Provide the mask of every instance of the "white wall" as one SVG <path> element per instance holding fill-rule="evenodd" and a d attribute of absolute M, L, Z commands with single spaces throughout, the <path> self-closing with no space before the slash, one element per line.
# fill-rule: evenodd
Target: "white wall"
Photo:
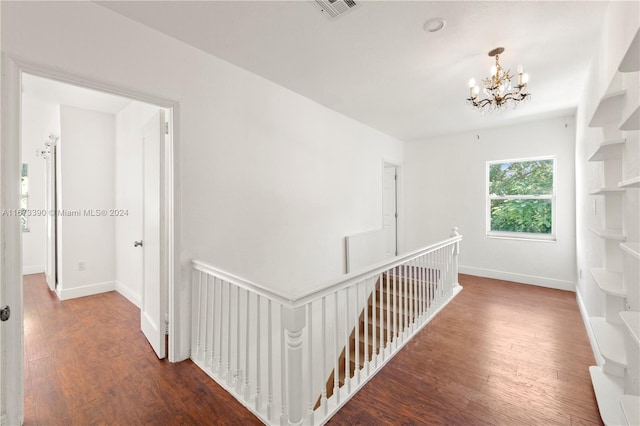
<path fill-rule="evenodd" d="M 47 102 L 25 95 L 22 104 L 22 162 L 28 163 L 29 171 L 29 211 L 41 211 L 46 209 L 45 200 L 45 159 L 36 155 L 36 150 L 44 150 L 44 143 L 51 133 L 60 135 L 60 110 L 59 105 Z M 22 264 L 24 274 L 39 273 L 44 272 L 46 260 L 46 217 L 37 215 L 29 217 L 29 232 L 22 232 L 23 250 Z"/>
<path fill-rule="evenodd" d="M 578 108 L 576 124 L 576 214 L 577 240 L 577 269 L 582 272 L 577 288 L 585 317 L 604 316 L 605 310 L 605 295 L 599 288 L 588 271 L 590 267 L 605 266 L 615 269 L 615 265 L 604 265 L 605 249 L 603 241 L 588 230 L 590 226 L 604 223 L 605 202 L 603 197 L 595 197 L 587 194 L 603 184 L 603 165 L 598 162 L 588 162 L 587 158 L 593 153 L 598 145 L 606 139 L 602 128 L 589 128 L 588 124 L 602 95 L 606 92 L 613 80 L 620 63 L 640 25 L 640 4 L 636 2 L 610 2 L 605 20 L 604 30 L 598 45 L 594 47 L 595 54 L 582 98 Z M 619 133 L 627 139 L 624 150 L 620 180 L 637 176 L 640 172 L 640 145 L 638 131 Z M 622 219 L 622 226 L 628 241 L 637 242 L 639 238 L 638 190 L 628 190 L 625 194 L 625 207 L 618 220 Z M 638 93 L 629 93 L 627 97 L 637 99 Z M 633 300 L 629 303 L 637 306 L 638 300 Z"/>
<path fill-rule="evenodd" d="M 575 288 L 575 233 L 574 150 L 575 130 L 573 117 L 561 117 L 506 127 L 445 136 L 407 143 L 405 147 L 405 203 L 408 233 L 406 238 L 409 249 L 446 238 L 451 227 L 456 225 L 463 236 L 460 259 L 460 270 L 464 273 L 570 290 Z M 557 242 L 546 242 L 486 238 L 486 161 L 557 155 L 557 215 L 556 222 Z"/>
<path fill-rule="evenodd" d="M 112 115 L 61 105 L 61 138 L 59 144 L 59 165 L 60 179 L 58 189 L 59 204 L 58 209 L 67 212 L 79 212 L 79 216 L 59 216 L 58 240 L 59 295 L 62 300 L 115 289 L 115 222 L 113 216 L 90 216 L 86 211 L 96 212 L 101 209 L 112 209 L 114 205 L 114 165 L 115 119 Z"/>
<path fill-rule="evenodd" d="M 49 67 L 178 102 L 177 152 L 178 224 L 177 255 L 181 264 L 182 282 L 177 283 L 181 330 L 179 359 L 188 357 L 190 299 L 188 261 L 197 258 L 248 279 L 294 295 L 340 275 L 344 269 L 344 236 L 380 227 L 382 220 L 382 159 L 402 164 L 403 147 L 401 142 L 332 111 L 262 78 L 89 2 L 52 3 L 2 2 L 3 48 L 5 52 Z M 50 25 L 53 16 L 57 25 Z"/>
<path fill-rule="evenodd" d="M 125 210 L 128 215 L 115 217 L 115 245 L 116 289 L 137 306 L 141 306 L 143 270 L 143 249 L 133 247 L 134 241 L 141 240 L 143 235 L 143 202 L 142 163 L 143 159 L 142 142 L 142 129 L 158 110 L 158 107 L 138 102 L 132 102 L 115 116 L 116 133 L 115 156 L 115 208 Z"/>

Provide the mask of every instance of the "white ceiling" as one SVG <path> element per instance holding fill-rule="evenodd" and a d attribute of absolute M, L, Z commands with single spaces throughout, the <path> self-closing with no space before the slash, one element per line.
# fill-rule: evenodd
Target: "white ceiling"
<path fill-rule="evenodd" d="M 326 18 L 314 1 L 108 1 L 99 3 L 112 10 L 262 76 L 339 112 L 403 140 L 421 139 L 431 136 L 504 125 L 540 117 L 571 113 L 575 110 L 603 23 L 606 2 L 586 1 L 489 1 L 363 1 L 361 6 L 333 20 Z M 480 80 L 488 75 L 493 60 L 486 55 L 488 51 L 500 45 L 506 48 L 500 64 L 514 72 L 519 62 L 530 75 L 531 102 L 515 110 L 484 116 L 464 105 L 470 76 Z M 446 27 L 436 34 L 423 31 L 424 21 L 434 17 L 446 19 Z"/>

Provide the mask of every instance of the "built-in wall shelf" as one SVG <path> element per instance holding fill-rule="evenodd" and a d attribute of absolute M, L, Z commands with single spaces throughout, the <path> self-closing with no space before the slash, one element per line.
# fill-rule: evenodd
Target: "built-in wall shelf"
<path fill-rule="evenodd" d="M 595 233 L 595 234 L 604 239 L 620 241 L 625 241 L 626 237 L 622 233 L 622 229 L 601 228 L 597 228 L 591 227 L 593 228 L 589 228 L 591 232 Z"/>
<path fill-rule="evenodd" d="M 640 35 L 640 30 L 638 30 L 635 35 L 631 43 L 629 48 L 626 53 L 618 68 L 619 71 L 623 73 L 636 72 L 640 71 L 640 43 L 639 39 Z"/>
<path fill-rule="evenodd" d="M 616 324 L 609 322 L 604 317 L 590 317 L 590 324 L 601 354 L 606 361 L 620 367 L 625 368 L 627 364 L 624 342 L 624 329 L 622 324 Z"/>
<path fill-rule="evenodd" d="M 603 268 L 591 268 L 590 271 L 600 289 L 607 294 L 620 297 L 626 297 L 626 292 L 623 283 L 623 278 L 621 273 L 612 272 L 608 271 Z"/>
<path fill-rule="evenodd" d="M 629 131 L 640 130 L 640 106 L 638 106 L 627 118 L 623 120 L 621 125 L 620 125 L 619 129 L 625 131 Z"/>
<path fill-rule="evenodd" d="M 624 243 L 620 243 L 620 247 L 623 251 L 639 260 L 640 258 L 640 243 L 634 242 L 622 242 Z"/>
<path fill-rule="evenodd" d="M 640 425 L 640 397 L 633 395 L 623 395 L 620 399 L 620 403 L 624 420 L 628 426 L 635 426 Z"/>
<path fill-rule="evenodd" d="M 619 425 L 623 417 L 620 401 L 623 395 L 624 389 L 624 379 L 607 374 L 603 372 L 601 367 L 597 366 L 591 366 L 589 370 L 597 402 L 601 417 L 606 426 L 610 426 Z"/>
<path fill-rule="evenodd" d="M 625 180 L 618 183 L 618 187 L 621 188 L 640 188 L 640 176 L 635 176 L 637 177 L 630 178 Z"/>
<path fill-rule="evenodd" d="M 623 148 L 626 142 L 626 138 L 603 141 L 594 152 L 588 159 L 588 161 L 601 161 L 611 159 L 618 159 L 622 158 Z"/>
<path fill-rule="evenodd" d="M 624 311 L 619 313 L 619 314 L 623 321 L 629 333 L 633 338 L 636 344 L 640 345 L 640 312 L 630 311 Z"/>
<path fill-rule="evenodd" d="M 591 192 L 590 195 L 605 195 L 609 194 L 620 193 L 625 191 L 625 188 L 621 187 L 605 187 L 601 188 Z"/>
<path fill-rule="evenodd" d="M 610 124 L 619 122 L 624 102 L 624 98 L 626 94 L 626 90 L 619 90 L 602 97 L 592 117 L 589 127 L 603 127 Z"/>

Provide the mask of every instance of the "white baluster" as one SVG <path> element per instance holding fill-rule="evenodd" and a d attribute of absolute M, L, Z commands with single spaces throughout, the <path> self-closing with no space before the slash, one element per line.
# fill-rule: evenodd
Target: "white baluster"
<path fill-rule="evenodd" d="M 226 365 L 226 381 L 228 386 L 232 383 L 231 362 L 231 338 L 232 334 L 231 327 L 231 283 L 225 281 L 227 290 L 227 297 L 225 305 L 227 306 L 227 320 L 226 324 L 227 330 L 227 346 Z"/>
<path fill-rule="evenodd" d="M 249 349 L 250 345 L 250 295 L 249 290 L 246 290 L 246 307 L 245 330 L 245 366 L 244 371 L 243 392 L 245 401 L 249 402 L 250 396 L 250 387 L 249 383 L 250 377 L 250 353 Z"/>
<path fill-rule="evenodd" d="M 212 373 L 214 371 L 215 361 L 215 316 L 217 312 L 216 309 L 216 300 L 215 296 L 216 284 L 216 279 L 215 275 L 212 279 L 212 283 L 209 292 L 211 300 L 211 313 L 210 328 L 209 336 L 210 342 L 210 358 L 209 362 Z"/>
<path fill-rule="evenodd" d="M 202 312 L 200 300 L 201 300 L 202 288 L 202 277 L 203 273 L 201 272 L 199 273 L 198 288 L 198 292 L 197 290 L 198 298 L 197 303 L 194 303 L 198 306 L 197 313 L 196 338 L 196 349 L 195 354 L 199 359 L 200 349 L 200 338 L 201 320 Z M 205 278 L 206 280 L 206 275 Z"/>
<path fill-rule="evenodd" d="M 359 290 L 361 286 L 361 281 L 355 285 L 354 310 L 354 328 L 355 334 L 354 343 L 354 354 L 355 358 L 354 371 L 354 379 L 358 385 L 360 382 L 360 352 L 359 347 L 360 343 L 359 316 Z"/>
<path fill-rule="evenodd" d="M 386 277 L 386 285 L 387 289 L 386 293 L 387 303 L 387 314 L 386 325 L 387 329 L 386 338 L 386 348 L 391 349 L 392 336 L 393 332 L 393 328 L 391 320 L 392 310 L 392 300 L 391 283 L 391 279 L 389 270 L 385 271 Z M 385 358 L 385 352 L 383 349 L 383 361 Z"/>
<path fill-rule="evenodd" d="M 267 354 L 268 378 L 268 388 L 267 411 L 267 418 L 271 423 L 273 416 L 273 372 L 274 368 L 272 350 L 273 352 L 273 341 L 272 308 L 272 302 L 269 298 L 267 301 L 267 338 L 268 350 Z"/>
<path fill-rule="evenodd" d="M 223 335 L 223 309 L 225 305 L 223 297 L 224 285 L 223 287 L 224 282 L 219 278 L 217 281 L 217 288 L 219 305 L 218 314 L 218 354 L 217 365 L 216 369 L 219 375 L 223 376 L 222 365 L 222 361 L 223 345 L 222 341 Z"/>
<path fill-rule="evenodd" d="M 314 366 L 312 358 L 313 352 L 313 316 L 312 303 L 307 304 L 307 328 L 308 330 L 307 337 L 308 373 L 308 377 L 307 381 L 308 385 L 308 401 L 309 399 L 308 408 L 308 424 L 314 424 L 314 415 L 313 410 L 315 402 L 314 398 L 313 389 Z"/>
<path fill-rule="evenodd" d="M 255 406 L 255 410 L 259 412 L 261 408 L 262 403 L 261 388 L 261 326 L 260 328 L 261 320 L 261 297 L 258 295 L 256 295 L 256 322 L 255 326 L 256 330 L 256 383 Z"/>
<path fill-rule="evenodd" d="M 236 369 L 235 379 L 236 391 L 237 393 L 241 394 L 242 386 L 241 354 L 241 347 L 240 318 L 240 288 L 236 286 L 236 328 L 235 332 L 236 338 L 236 355 L 235 353 L 236 361 L 235 365 Z"/>
<path fill-rule="evenodd" d="M 399 325 L 399 308 L 400 302 L 397 298 L 397 276 L 399 272 L 399 266 L 393 269 L 392 279 L 393 297 L 392 303 L 393 305 L 392 309 L 393 317 L 393 351 L 397 348 L 398 343 Z"/>
<path fill-rule="evenodd" d="M 329 347 L 327 339 L 326 320 L 326 295 L 322 299 L 322 319 L 321 323 L 322 327 L 322 340 L 323 344 L 321 354 L 322 352 L 322 360 L 321 364 L 322 372 L 327 365 L 326 360 L 326 353 Z M 324 384 L 322 388 L 321 405 L 323 408 L 323 414 L 326 416 L 328 412 L 327 399 L 327 386 Z"/>
<path fill-rule="evenodd" d="M 280 314 L 281 318 L 280 323 L 280 340 L 281 346 L 280 350 L 281 372 L 281 409 L 280 424 L 284 425 L 288 424 L 287 403 L 287 380 L 286 347 L 286 332 L 284 319 L 285 313 L 285 307 L 280 304 Z"/>
<path fill-rule="evenodd" d="M 348 328 L 349 320 L 349 288 L 345 288 L 345 318 L 344 322 L 345 352 L 345 379 L 344 385 L 348 396 L 351 392 L 350 381 L 350 351 L 349 326 Z"/>
<path fill-rule="evenodd" d="M 401 273 L 399 277 L 399 285 L 400 289 L 399 292 L 401 297 L 399 310 L 400 316 L 399 324 L 400 328 L 399 332 L 400 342 L 404 341 L 404 335 L 406 327 L 406 293 L 405 289 L 406 281 L 406 265 L 402 263 L 401 268 Z"/>
<path fill-rule="evenodd" d="M 370 372 L 370 358 L 374 365 L 374 369 L 377 364 L 377 360 L 376 356 L 377 350 L 377 331 L 376 324 L 377 326 L 376 315 L 377 300 L 378 295 L 376 283 L 381 281 L 381 275 L 377 279 L 372 277 L 371 282 L 373 283 L 372 304 L 371 311 L 372 323 L 371 327 L 372 345 L 372 353 L 369 355 L 368 335 L 369 337 L 369 326 L 368 315 L 365 322 L 365 358 L 367 362 L 367 368 L 366 373 L 368 378 Z M 368 303 L 364 302 L 367 304 L 366 309 L 368 309 Z"/>
<path fill-rule="evenodd" d="M 208 296 L 209 288 L 209 283 L 210 277 L 208 274 L 205 281 L 205 285 L 203 289 L 203 296 L 201 302 L 203 306 L 204 313 L 203 318 L 203 328 L 202 332 L 203 334 L 202 338 L 203 346 L 202 358 L 203 366 L 206 367 L 206 363 L 208 355 L 208 322 L 209 324 L 208 318 L 210 313 Z"/>
<path fill-rule="evenodd" d="M 338 311 L 338 292 L 335 292 L 334 295 L 335 301 L 334 306 L 335 310 L 334 315 L 334 352 L 333 350 L 334 358 L 334 389 L 333 394 L 336 400 L 336 404 L 340 404 L 339 379 L 339 359 L 338 338 L 339 330 L 338 326 L 339 320 Z"/>

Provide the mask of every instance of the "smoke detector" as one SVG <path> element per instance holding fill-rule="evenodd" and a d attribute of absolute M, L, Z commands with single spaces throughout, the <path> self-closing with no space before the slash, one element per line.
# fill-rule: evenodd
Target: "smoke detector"
<path fill-rule="evenodd" d="M 335 18 L 361 5 L 354 0 L 315 0 L 317 4 L 319 4 L 323 12 L 331 18 Z"/>

